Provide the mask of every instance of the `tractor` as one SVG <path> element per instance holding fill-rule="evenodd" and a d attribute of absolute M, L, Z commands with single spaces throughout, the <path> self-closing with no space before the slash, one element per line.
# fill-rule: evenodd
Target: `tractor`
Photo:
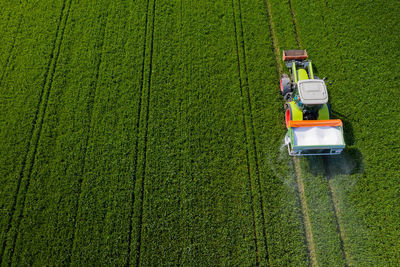
<path fill-rule="evenodd" d="M 332 119 L 331 110 L 328 101 L 328 94 L 325 79 L 320 79 L 314 75 L 311 61 L 307 60 L 308 56 L 306 50 L 283 50 L 283 60 L 291 75 L 283 74 L 280 80 L 280 90 L 285 102 L 285 120 L 288 131 L 285 137 L 285 143 L 288 147 L 289 155 L 294 156 L 325 155 L 336 155 L 341 153 L 345 147 L 343 132 L 343 122 L 339 119 Z"/>

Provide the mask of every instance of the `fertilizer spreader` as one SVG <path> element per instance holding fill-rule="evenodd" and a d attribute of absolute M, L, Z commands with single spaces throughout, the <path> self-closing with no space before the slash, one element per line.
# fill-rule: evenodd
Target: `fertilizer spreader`
<path fill-rule="evenodd" d="M 285 143 L 288 147 L 289 155 L 294 156 L 321 155 L 331 155 L 340 154 L 345 147 L 343 135 L 343 125 L 341 120 L 337 119 L 331 119 L 331 111 L 328 102 L 328 95 L 326 85 L 324 80 L 314 76 L 311 61 L 307 60 L 308 56 L 306 50 L 283 50 L 283 60 L 290 72 L 290 76 L 283 74 L 280 81 L 280 86 L 281 92 L 285 100 L 285 118 L 288 131 L 285 137 Z"/>

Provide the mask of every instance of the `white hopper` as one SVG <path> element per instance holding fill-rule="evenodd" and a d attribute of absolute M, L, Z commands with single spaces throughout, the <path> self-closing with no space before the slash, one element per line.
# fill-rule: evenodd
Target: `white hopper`
<path fill-rule="evenodd" d="M 288 146 L 289 154 L 293 156 L 320 155 L 331 155 L 340 154 L 345 147 L 345 141 L 344 143 L 342 124 L 341 120 L 308 120 L 304 121 L 289 121 L 289 129 L 284 141 Z"/>
<path fill-rule="evenodd" d="M 325 146 L 342 145 L 344 144 L 343 140 L 342 133 L 339 127 L 331 126 L 315 126 L 313 127 L 304 127 L 292 128 L 293 131 L 294 143 L 295 146 Z"/>

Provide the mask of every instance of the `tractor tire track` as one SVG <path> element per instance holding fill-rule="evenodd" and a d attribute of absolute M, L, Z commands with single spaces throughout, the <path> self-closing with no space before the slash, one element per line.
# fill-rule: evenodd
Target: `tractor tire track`
<path fill-rule="evenodd" d="M 143 44 L 142 63 L 141 76 L 140 83 L 139 96 L 139 100 L 137 114 L 136 135 L 134 155 L 133 177 L 132 178 L 133 183 L 131 198 L 131 207 L 130 214 L 128 218 L 129 222 L 128 243 L 128 250 L 126 262 L 126 266 L 130 266 L 130 260 L 131 246 L 132 238 L 133 224 L 132 222 L 134 210 L 135 191 L 136 175 L 137 167 L 138 153 L 139 135 L 140 121 L 141 113 L 142 97 L 142 93 L 144 85 L 145 59 L 146 55 L 147 31 L 148 26 L 149 6 L 150 0 L 148 0 L 147 3 L 145 23 L 144 34 Z"/>
<path fill-rule="evenodd" d="M 316 255 L 315 246 L 313 239 L 311 224 L 308 206 L 307 201 L 305 194 L 303 179 L 301 173 L 300 163 L 298 158 L 293 158 L 292 163 L 294 167 L 297 186 L 297 191 L 298 191 L 301 209 L 301 213 L 304 226 L 309 260 L 312 266 L 318 266 Z M 272 36 L 272 43 L 273 49 L 275 54 L 278 77 L 283 73 L 283 66 L 280 60 L 280 51 L 277 36 L 275 32 L 274 23 L 272 17 L 271 9 L 270 0 L 265 0 L 269 24 L 270 35 Z M 298 37 L 297 25 L 295 28 L 296 35 Z M 292 16 L 294 12 L 290 3 L 291 11 L 292 9 Z M 300 38 L 296 37 L 296 39 L 299 44 L 299 39 Z M 292 22 L 295 23 L 295 20 Z"/>
<path fill-rule="evenodd" d="M 252 137 L 252 145 L 255 161 L 257 192 L 260 198 L 259 206 L 262 222 L 262 232 L 266 255 L 266 260 L 269 264 L 268 242 L 267 242 L 265 221 L 264 206 L 262 199 L 261 183 L 260 179 L 259 166 L 256 143 L 254 132 L 253 114 L 251 104 L 251 96 L 249 86 L 248 75 L 246 61 L 246 57 L 243 24 L 241 5 L 240 1 L 238 0 L 239 16 L 235 13 L 235 8 L 234 1 L 232 0 L 232 5 L 234 25 L 236 48 L 238 67 L 239 81 L 242 99 L 246 98 L 250 116 L 250 134 Z M 249 152 L 251 145 L 248 141 L 248 128 L 246 120 L 246 110 L 244 100 L 241 101 L 242 110 L 244 133 L 246 148 L 246 157 L 251 201 L 254 233 L 255 237 L 255 245 L 257 256 L 257 266 L 259 266 L 261 261 L 258 245 L 256 217 L 255 213 L 256 207 L 253 192 L 254 185 L 251 178 L 251 166 Z M 242 40 L 240 48 L 241 47 L 243 58 L 244 73 L 245 81 L 243 82 L 242 76 L 239 44 L 239 40 L 238 26 L 236 22 L 238 16 L 240 23 L 240 36 Z M 246 92 L 244 92 L 244 87 L 246 87 Z"/>
<path fill-rule="evenodd" d="M 307 243 L 307 247 L 309 255 L 309 259 L 312 266 L 318 266 L 318 263 L 316 255 L 315 246 L 313 239 L 313 237 L 310 217 L 309 214 L 309 209 L 307 203 L 307 199 L 305 193 L 304 185 L 301 173 L 300 163 L 298 158 L 293 158 L 292 161 L 295 171 L 296 184 L 301 206 L 301 210 L 303 221 L 305 228 L 305 232 Z"/>
<path fill-rule="evenodd" d="M 259 164 L 258 153 L 255 135 L 254 117 L 252 107 L 251 95 L 249 83 L 247 65 L 245 40 L 244 35 L 243 19 L 242 14 L 241 2 L 242 1 L 238 0 L 239 8 L 239 13 L 241 32 L 242 43 L 243 59 L 245 79 L 246 88 L 247 92 L 247 98 L 248 106 L 250 114 L 250 121 L 252 140 L 253 150 L 255 161 L 257 184 L 258 188 L 258 192 L 257 192 L 260 197 L 259 204 L 260 212 L 261 210 L 262 228 L 263 236 L 266 253 L 266 259 L 269 264 L 268 242 L 266 232 L 264 208 L 263 198 L 260 173 L 259 168 Z"/>
<path fill-rule="evenodd" d="M 329 166 L 326 158 L 323 158 L 324 174 L 329 192 L 329 198 L 335 221 L 336 230 L 338 233 L 339 237 L 340 251 L 341 249 L 343 259 L 346 267 L 348 266 L 348 262 L 347 259 L 348 257 L 346 252 L 344 248 L 344 234 L 340 226 L 338 217 L 339 211 L 339 210 L 335 201 L 337 201 L 337 200 L 334 196 L 335 193 L 331 185 L 330 180 L 332 178 L 329 173 Z"/>
<path fill-rule="evenodd" d="M 135 262 L 138 267 L 140 263 L 141 245 L 142 233 L 143 211 L 144 189 L 146 172 L 147 150 L 148 128 L 149 118 L 149 114 L 151 91 L 152 66 L 154 47 L 154 34 L 155 22 L 156 0 L 154 0 L 152 10 L 152 21 L 150 41 L 149 62 L 148 70 L 149 72 L 149 76 L 147 82 L 147 96 L 144 132 L 144 136 L 143 140 L 144 144 L 143 151 L 143 158 L 140 188 L 140 203 L 138 216 L 137 243 L 138 245 L 136 253 L 136 257 Z M 146 22 L 144 42 L 142 71 L 139 106 L 138 113 L 137 134 L 135 148 L 136 149 L 133 184 L 131 206 L 130 223 L 127 258 L 126 267 L 131 264 L 130 260 L 133 226 L 133 219 L 135 196 L 135 185 L 137 178 L 137 173 L 136 175 L 138 159 L 139 139 L 141 115 L 141 108 L 143 96 L 143 90 L 145 83 L 145 63 L 146 55 L 147 33 L 147 29 L 149 26 L 149 14 L 150 0 L 147 1 Z"/>
<path fill-rule="evenodd" d="M 284 72 L 282 63 L 281 65 L 280 56 L 281 54 L 280 49 L 278 45 L 278 41 L 277 36 L 275 32 L 275 26 L 271 13 L 271 6 L 269 0 L 265 0 L 266 5 L 266 9 L 268 17 L 268 22 L 270 35 L 272 39 L 272 49 L 274 53 L 276 62 L 275 66 L 276 65 L 278 77 Z"/>
<path fill-rule="evenodd" d="M 298 28 L 297 23 L 296 15 L 295 11 L 293 7 L 293 0 L 288 0 L 288 2 L 292 18 L 293 27 L 295 32 L 295 34 L 297 45 L 301 50 L 302 47 L 302 43 L 300 37 Z"/>
<path fill-rule="evenodd" d="M 92 130 L 92 120 L 93 116 L 97 90 L 98 88 L 98 84 L 100 72 L 100 68 L 102 64 L 104 47 L 104 42 L 108 21 L 108 11 L 105 16 L 105 22 L 100 31 L 101 39 L 100 48 L 100 52 L 98 62 L 96 65 L 95 76 L 95 81 L 91 91 L 89 95 L 89 109 L 88 107 L 89 115 L 88 122 L 87 124 L 89 128 L 84 144 L 84 148 L 82 162 L 81 173 L 81 177 L 78 181 L 78 200 L 76 204 L 74 209 L 76 212 L 73 219 L 74 223 L 72 231 L 74 233 L 72 238 L 71 245 L 69 250 L 70 252 L 68 257 L 66 261 L 66 265 L 71 265 L 71 259 L 74 249 L 76 245 L 75 241 L 77 236 L 77 232 L 78 212 L 81 202 L 82 196 L 82 188 L 83 178 L 85 171 L 86 166 L 87 150 Z"/>
<path fill-rule="evenodd" d="M 52 50 L 46 71 L 44 76 L 42 89 L 40 95 L 37 108 L 34 117 L 30 134 L 30 138 L 28 143 L 17 183 L 17 187 L 15 193 L 6 232 L 6 237 L 2 243 L 1 258 L 4 262 L 4 255 L 7 242 L 12 226 L 13 219 L 16 215 L 17 210 L 16 208 L 19 196 L 22 197 L 20 210 L 16 219 L 16 232 L 14 237 L 10 237 L 11 247 L 10 255 L 8 260 L 10 264 L 13 257 L 16 241 L 18 237 L 20 224 L 23 216 L 24 207 L 25 207 L 26 194 L 29 189 L 30 181 L 33 168 L 35 161 L 38 145 L 40 138 L 43 123 L 47 108 L 49 95 L 52 87 L 53 79 L 60 52 L 61 45 L 63 41 L 65 27 L 68 19 L 71 2 L 65 3 L 69 0 L 64 0 L 61 10 L 54 40 L 52 46 Z M 27 167 L 26 184 L 21 188 L 22 181 Z M 59 42 L 56 41 L 60 38 Z"/>
<path fill-rule="evenodd" d="M 252 185 L 250 167 L 249 155 L 248 146 L 247 129 L 245 117 L 245 110 L 243 101 L 241 101 L 242 115 L 243 118 L 244 136 L 246 147 L 246 154 L 247 170 L 249 185 L 251 202 L 252 216 L 253 227 L 254 235 L 254 243 L 256 251 L 256 265 L 258 266 L 260 265 L 257 235 L 254 204 L 254 199 L 252 191 L 253 186 Z M 234 4 L 233 0 L 232 1 L 232 7 L 234 27 L 235 35 L 236 49 L 239 79 L 239 83 L 241 92 L 242 99 L 244 95 L 241 75 L 239 50 L 238 37 L 236 21 L 234 8 Z"/>
<path fill-rule="evenodd" d="M 145 64 L 146 52 L 147 35 L 148 21 L 150 0 L 147 1 L 147 2 L 145 23 L 143 45 L 142 62 L 141 77 L 140 81 L 139 98 L 137 113 L 136 135 L 134 155 L 134 161 L 132 182 L 133 186 L 131 190 L 132 194 L 131 195 L 131 207 L 130 214 L 128 218 L 129 222 L 128 243 L 128 249 L 126 262 L 125 266 L 130 266 L 130 258 L 132 238 L 133 226 L 134 200 L 135 202 L 135 185 L 137 177 L 136 173 L 137 169 L 138 154 L 139 136 L 140 122 L 141 114 L 142 98 L 142 93 L 144 85 Z"/>

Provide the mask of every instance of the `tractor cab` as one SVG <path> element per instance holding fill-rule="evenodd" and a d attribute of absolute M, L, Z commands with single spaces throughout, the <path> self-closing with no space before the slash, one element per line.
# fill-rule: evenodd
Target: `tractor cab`
<path fill-rule="evenodd" d="M 293 101 L 296 105 L 296 109 L 297 108 L 303 112 L 303 119 L 306 120 L 317 119 L 319 114 L 319 110 L 323 109 L 325 104 L 329 110 L 328 103 L 328 95 L 325 83 L 323 80 L 309 79 L 304 80 L 300 80 L 295 87 L 294 94 L 292 95 Z"/>
<path fill-rule="evenodd" d="M 306 80 L 302 80 L 298 81 L 297 86 L 299 99 L 303 105 L 308 106 L 320 105 L 327 104 L 328 102 L 328 95 L 326 86 L 324 81 L 322 80 L 310 79 Z"/>

